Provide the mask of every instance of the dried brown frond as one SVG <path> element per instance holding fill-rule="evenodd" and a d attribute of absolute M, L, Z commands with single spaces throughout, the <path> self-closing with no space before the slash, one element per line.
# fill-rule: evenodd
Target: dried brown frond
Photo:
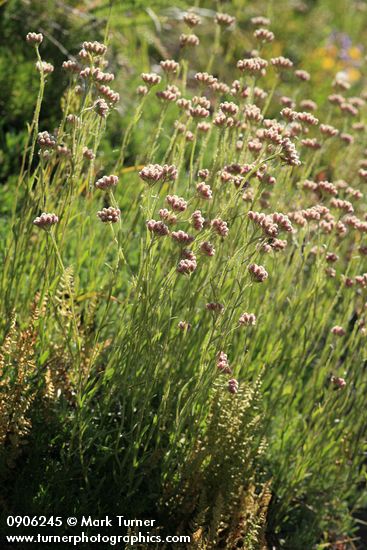
<path fill-rule="evenodd" d="M 9 466 L 15 466 L 15 460 L 21 451 L 21 446 L 26 443 L 26 437 L 31 429 L 31 423 L 29 412 L 37 391 L 37 367 L 35 361 L 35 355 L 38 333 L 38 321 L 45 307 L 45 302 L 37 295 L 31 307 L 29 322 L 26 329 L 21 330 L 17 324 L 16 315 L 12 316 L 11 323 L 0 350 L 0 444 L 5 452 L 6 460 Z"/>

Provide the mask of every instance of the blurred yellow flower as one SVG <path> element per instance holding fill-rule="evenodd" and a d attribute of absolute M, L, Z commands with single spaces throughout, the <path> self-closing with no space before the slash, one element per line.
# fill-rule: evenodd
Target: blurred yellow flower
<path fill-rule="evenodd" d="M 348 79 L 350 82 L 354 82 L 358 81 L 361 77 L 361 74 L 359 70 L 355 68 L 351 67 L 349 68 L 348 68 L 344 71 L 347 73 Z"/>
<path fill-rule="evenodd" d="M 348 48 L 348 53 L 351 58 L 351 59 L 356 60 L 361 59 L 362 55 L 362 54 L 359 48 L 355 46 Z"/>
<path fill-rule="evenodd" d="M 328 70 L 334 68 L 336 64 L 336 62 L 335 58 L 332 57 L 328 55 L 328 56 L 323 57 L 321 61 L 321 65 L 323 68 Z"/>

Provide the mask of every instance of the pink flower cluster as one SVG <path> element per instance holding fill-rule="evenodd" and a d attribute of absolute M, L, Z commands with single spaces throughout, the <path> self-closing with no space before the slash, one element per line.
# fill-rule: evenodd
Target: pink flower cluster
<path fill-rule="evenodd" d="M 99 179 L 98 179 L 96 183 L 95 182 L 95 187 L 102 190 L 107 190 L 112 188 L 116 186 L 119 180 L 118 176 L 114 175 L 106 175 Z"/>
<path fill-rule="evenodd" d="M 162 166 L 158 164 L 149 164 L 142 169 L 139 173 L 140 178 L 144 181 L 150 184 L 157 183 L 155 182 L 175 181 L 178 174 L 177 169 L 175 165 L 168 165 L 166 164 Z"/>
<path fill-rule="evenodd" d="M 200 197 L 206 200 L 211 200 L 212 198 L 212 192 L 211 187 L 203 182 L 201 182 L 197 184 L 196 188 L 198 193 Z"/>
<path fill-rule="evenodd" d="M 217 355 L 217 367 L 220 372 L 224 374 L 231 374 L 232 372 L 228 360 L 228 356 L 222 351 L 220 351 Z"/>
<path fill-rule="evenodd" d="M 197 267 L 197 263 L 195 254 L 190 250 L 183 250 L 182 254 L 183 258 L 184 259 L 181 259 L 177 267 L 177 272 L 181 274 L 190 274 L 195 271 Z"/>
<path fill-rule="evenodd" d="M 50 148 L 52 149 L 56 147 L 56 138 L 46 131 L 45 131 L 38 133 L 37 140 L 38 145 L 42 148 Z"/>
<path fill-rule="evenodd" d="M 242 59 L 237 62 L 237 68 L 244 72 L 246 72 L 251 75 L 256 75 L 260 74 L 264 76 L 266 67 L 268 66 L 268 62 L 266 60 L 259 57 L 254 57 L 252 58 Z"/>
<path fill-rule="evenodd" d="M 176 196 L 178 195 L 167 195 L 166 200 L 166 201 L 171 207 L 174 211 L 180 212 L 184 212 L 187 208 L 187 202 L 181 197 Z"/>
<path fill-rule="evenodd" d="M 207 256 L 212 257 L 215 255 L 215 249 L 213 245 L 210 242 L 206 241 L 200 245 L 200 250 L 203 254 Z"/>
<path fill-rule="evenodd" d="M 181 320 L 178 324 L 178 328 L 183 331 L 187 331 L 191 329 L 192 327 L 192 325 L 186 321 Z"/>
<path fill-rule="evenodd" d="M 97 41 L 90 42 L 88 41 L 84 41 L 82 47 L 83 45 L 83 49 L 92 54 L 100 56 L 105 54 L 107 50 L 107 47 L 103 44 Z"/>
<path fill-rule="evenodd" d="M 268 278 L 268 274 L 264 267 L 255 263 L 253 263 L 249 265 L 248 270 L 250 273 L 254 281 L 259 282 L 263 282 Z"/>
<path fill-rule="evenodd" d="M 54 225 L 58 223 L 59 219 L 57 215 L 53 213 L 42 213 L 42 214 L 34 219 L 33 224 L 43 229 L 48 229 Z"/>
<path fill-rule="evenodd" d="M 43 37 L 42 33 L 28 32 L 26 36 L 26 42 L 31 45 L 36 46 L 40 45 L 42 43 L 43 39 Z"/>
<path fill-rule="evenodd" d="M 211 224 L 213 229 L 218 235 L 222 237 L 226 237 L 228 235 L 229 229 L 227 223 L 220 218 L 216 218 L 212 220 Z"/>
<path fill-rule="evenodd" d="M 97 212 L 97 215 L 102 222 L 107 223 L 115 223 L 119 221 L 120 219 L 120 213 L 121 215 L 120 209 L 111 206 L 107 208 L 104 208 L 100 211 Z"/>
<path fill-rule="evenodd" d="M 239 385 L 238 381 L 235 379 L 230 379 L 228 382 L 228 391 L 232 394 L 236 394 L 238 393 Z"/>
<path fill-rule="evenodd" d="M 344 388 L 346 385 L 347 384 L 344 378 L 332 376 L 331 378 L 331 382 L 337 387 L 340 388 Z"/>
<path fill-rule="evenodd" d="M 189 235 L 185 232 L 181 230 L 177 231 L 173 231 L 171 234 L 172 239 L 176 241 L 178 243 L 182 245 L 186 245 L 190 244 L 194 241 L 195 237 Z"/>
<path fill-rule="evenodd" d="M 146 224 L 149 231 L 157 236 L 161 237 L 165 236 L 169 234 L 169 230 L 167 226 L 161 221 L 156 221 L 152 219 L 148 221 L 147 220 Z"/>
<path fill-rule="evenodd" d="M 191 223 L 195 230 L 199 231 L 203 229 L 205 221 L 205 219 L 202 215 L 201 211 L 199 210 L 195 210 L 197 211 L 194 211 L 191 217 Z"/>
<path fill-rule="evenodd" d="M 252 326 L 256 325 L 256 318 L 255 314 L 246 312 L 242 314 L 239 319 L 239 324 L 243 326 L 248 326 L 252 325 Z"/>
<path fill-rule="evenodd" d="M 163 208 L 159 210 L 159 217 L 165 222 L 171 225 L 174 225 L 177 221 L 177 216 L 172 212 L 165 208 Z"/>
<path fill-rule="evenodd" d="M 216 313 L 222 313 L 224 309 L 224 305 L 220 303 L 214 302 L 210 302 L 206 304 L 206 309 L 209 311 Z"/>
<path fill-rule="evenodd" d="M 331 329 L 331 333 L 337 336 L 344 336 L 346 333 L 345 329 L 342 327 L 338 325 L 336 325 Z"/>

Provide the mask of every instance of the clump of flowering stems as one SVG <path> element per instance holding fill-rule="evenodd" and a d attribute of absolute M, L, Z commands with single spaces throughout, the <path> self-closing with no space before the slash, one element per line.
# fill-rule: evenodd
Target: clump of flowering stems
<path fill-rule="evenodd" d="M 10 212 L 6 213 L 9 230 L 6 240 L 1 289 L 2 319 L 7 320 L 15 309 L 25 326 L 27 306 L 38 292 L 52 304 L 43 313 L 34 353 L 40 365 L 38 388 L 48 385 L 45 372 L 67 364 L 60 399 L 65 399 L 71 436 L 65 447 L 68 460 L 80 463 L 80 477 L 88 487 L 101 473 L 90 457 L 106 457 L 118 487 L 123 485 L 126 504 L 138 496 L 144 476 L 157 475 L 157 463 L 167 481 L 195 448 L 198 428 L 205 430 L 214 387 L 234 405 L 262 374 L 261 413 L 265 419 L 260 441 L 267 440 L 266 460 L 260 466 L 275 495 L 272 514 L 277 529 L 299 503 L 319 511 L 318 532 L 326 531 L 329 519 L 356 502 L 364 458 L 360 448 L 365 426 L 360 410 L 364 406 L 366 377 L 364 362 L 367 279 L 365 265 L 367 246 L 366 194 L 367 162 L 363 140 L 364 106 L 354 99 L 358 90 L 329 86 L 329 99 L 310 103 L 309 73 L 300 64 L 279 54 L 273 45 L 271 23 L 263 16 L 234 22 L 234 16 L 220 13 L 212 17 L 215 34 L 209 61 L 199 62 L 206 51 L 206 38 L 193 11 L 179 19 L 175 45 L 158 66 L 137 75 L 139 90 L 120 111 L 137 102 L 123 128 L 121 144 L 107 157 L 98 150 L 111 116 L 118 116 L 120 103 L 128 101 L 117 83 L 128 77 L 120 68 L 116 80 L 105 64 L 110 54 L 104 42 L 85 41 L 78 55 L 62 64 L 70 82 L 62 103 L 62 118 L 56 132 L 38 120 L 45 88 L 55 78 L 40 55 L 45 41 L 31 33 L 26 39 L 36 55 L 40 88 Z M 223 45 L 235 32 L 261 51 L 223 56 Z M 241 448 L 229 449 L 232 459 L 260 444 L 249 436 Z M 224 418 L 224 431 L 231 431 L 231 418 Z M 103 427 L 96 438 L 95 425 Z M 302 546 L 313 547 L 317 539 Z"/>

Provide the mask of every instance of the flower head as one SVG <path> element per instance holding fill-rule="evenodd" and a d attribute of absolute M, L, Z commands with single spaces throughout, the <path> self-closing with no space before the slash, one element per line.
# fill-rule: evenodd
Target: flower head
<path fill-rule="evenodd" d="M 152 219 L 146 222 L 147 227 L 150 232 L 155 234 L 155 235 L 160 237 L 165 236 L 169 234 L 169 230 L 167 226 L 161 221 L 156 221 Z"/>
<path fill-rule="evenodd" d="M 168 60 L 163 60 L 160 62 L 160 66 L 161 66 L 164 72 L 173 74 L 177 73 L 178 67 L 179 69 L 179 63 L 174 60 L 170 59 L 166 59 Z"/>
<path fill-rule="evenodd" d="M 186 331 L 185 332 L 189 331 L 192 327 L 192 325 L 186 321 L 181 320 L 178 324 L 178 328 L 182 331 Z"/>
<path fill-rule="evenodd" d="M 204 199 L 207 200 L 213 199 L 212 198 L 212 192 L 211 187 L 203 182 L 201 182 L 197 184 L 196 188 L 199 196 Z"/>
<path fill-rule="evenodd" d="M 339 388 L 343 388 L 346 386 L 346 382 L 344 378 L 332 376 L 331 378 L 331 382 L 337 387 Z"/>
<path fill-rule="evenodd" d="M 164 182 L 169 180 L 174 181 L 177 177 L 178 173 L 177 169 L 175 165 L 166 165 L 166 164 L 162 166 L 158 164 L 149 164 L 142 169 L 139 173 L 140 178 L 149 184 L 153 184 L 159 181 Z"/>
<path fill-rule="evenodd" d="M 217 368 L 221 373 L 226 374 L 231 374 L 232 372 L 228 360 L 228 356 L 222 351 L 220 351 L 217 355 Z"/>
<path fill-rule="evenodd" d="M 200 251 L 205 255 L 209 257 L 213 257 L 215 254 L 215 249 L 213 245 L 210 242 L 206 241 L 200 245 Z"/>
<path fill-rule="evenodd" d="M 120 209 L 111 206 L 107 208 L 104 208 L 100 211 L 97 212 L 97 215 L 102 222 L 105 223 L 115 223 L 119 221 L 120 219 L 120 213 L 121 215 Z"/>
<path fill-rule="evenodd" d="M 235 21 L 235 17 L 228 15 L 230 14 L 222 13 L 216 13 L 215 22 L 219 25 L 224 27 L 228 27 L 232 25 Z"/>
<path fill-rule="evenodd" d="M 289 59 L 282 56 L 277 57 L 273 58 L 270 61 L 271 65 L 278 69 L 289 69 L 293 67 L 293 62 Z"/>
<path fill-rule="evenodd" d="M 249 265 L 248 270 L 250 273 L 252 277 L 255 282 L 263 282 L 268 278 L 268 274 L 264 267 L 255 263 L 253 263 Z"/>
<path fill-rule="evenodd" d="M 91 54 L 100 56 L 105 54 L 107 50 L 107 46 L 97 41 L 89 42 L 90 41 L 87 41 L 83 42 L 83 49 L 89 53 Z"/>
<path fill-rule="evenodd" d="M 198 37 L 194 34 L 181 34 L 180 37 L 180 46 L 183 47 L 189 46 L 190 47 L 194 47 L 199 45 L 200 41 Z"/>
<path fill-rule="evenodd" d="M 43 36 L 42 33 L 29 32 L 26 36 L 26 42 L 31 45 L 36 46 L 40 45 L 41 44 L 43 40 Z"/>
<path fill-rule="evenodd" d="M 107 190 L 112 188 L 116 186 L 119 180 L 118 176 L 114 175 L 106 175 L 101 178 L 97 180 L 95 184 L 96 188 L 103 190 Z"/>
<path fill-rule="evenodd" d="M 141 76 L 142 80 L 150 87 L 159 84 L 161 80 L 161 77 L 158 75 L 154 73 L 142 73 Z"/>
<path fill-rule="evenodd" d="M 50 74 L 54 71 L 54 66 L 50 63 L 43 61 L 37 61 L 36 66 L 36 67 L 39 72 L 43 72 L 45 75 Z"/>
<path fill-rule="evenodd" d="M 46 230 L 50 228 L 54 225 L 58 223 L 59 219 L 57 215 L 53 213 L 42 213 L 42 214 L 34 219 L 33 224 L 41 228 Z"/>
<path fill-rule="evenodd" d="M 239 319 L 239 324 L 243 326 L 248 326 L 252 325 L 252 326 L 256 325 L 256 316 L 252 313 L 248 313 L 246 312 L 241 315 Z"/>
<path fill-rule="evenodd" d="M 237 68 L 244 72 L 245 72 L 251 75 L 265 74 L 265 70 L 268 65 L 267 61 L 259 57 L 255 57 L 251 58 L 248 58 L 237 61 Z"/>
<path fill-rule="evenodd" d="M 192 28 L 200 24 L 201 22 L 201 18 L 194 13 L 192 12 L 187 12 L 184 16 L 184 22 L 191 28 Z"/>
<path fill-rule="evenodd" d="M 268 42 L 268 43 L 273 41 L 275 37 L 273 32 L 265 28 L 259 28 L 254 31 L 254 37 L 261 42 Z"/>
<path fill-rule="evenodd" d="M 232 394 L 236 394 L 238 393 L 239 385 L 238 381 L 236 379 L 232 379 L 228 381 L 228 391 Z"/>
<path fill-rule="evenodd" d="M 106 118 L 109 111 L 109 109 L 108 105 L 104 99 L 100 98 L 101 99 L 97 99 L 94 104 L 94 108 L 97 114 L 102 118 Z"/>
<path fill-rule="evenodd" d="M 218 235 L 222 237 L 226 237 L 228 234 L 229 230 L 228 226 L 226 222 L 220 218 L 216 218 L 212 220 L 211 224 L 213 229 Z"/>
<path fill-rule="evenodd" d="M 193 242 L 195 238 L 195 237 L 192 236 L 181 230 L 177 231 L 173 231 L 171 234 L 172 239 L 176 241 L 178 243 L 182 245 L 187 245 Z"/>
<path fill-rule="evenodd" d="M 336 325 L 331 329 L 331 333 L 337 336 L 344 336 L 346 333 L 345 329 L 342 327 L 338 325 Z"/>
<path fill-rule="evenodd" d="M 191 216 L 191 223 L 195 230 L 200 231 L 204 228 L 205 219 L 202 215 L 201 211 L 199 210 L 195 210 Z"/>

